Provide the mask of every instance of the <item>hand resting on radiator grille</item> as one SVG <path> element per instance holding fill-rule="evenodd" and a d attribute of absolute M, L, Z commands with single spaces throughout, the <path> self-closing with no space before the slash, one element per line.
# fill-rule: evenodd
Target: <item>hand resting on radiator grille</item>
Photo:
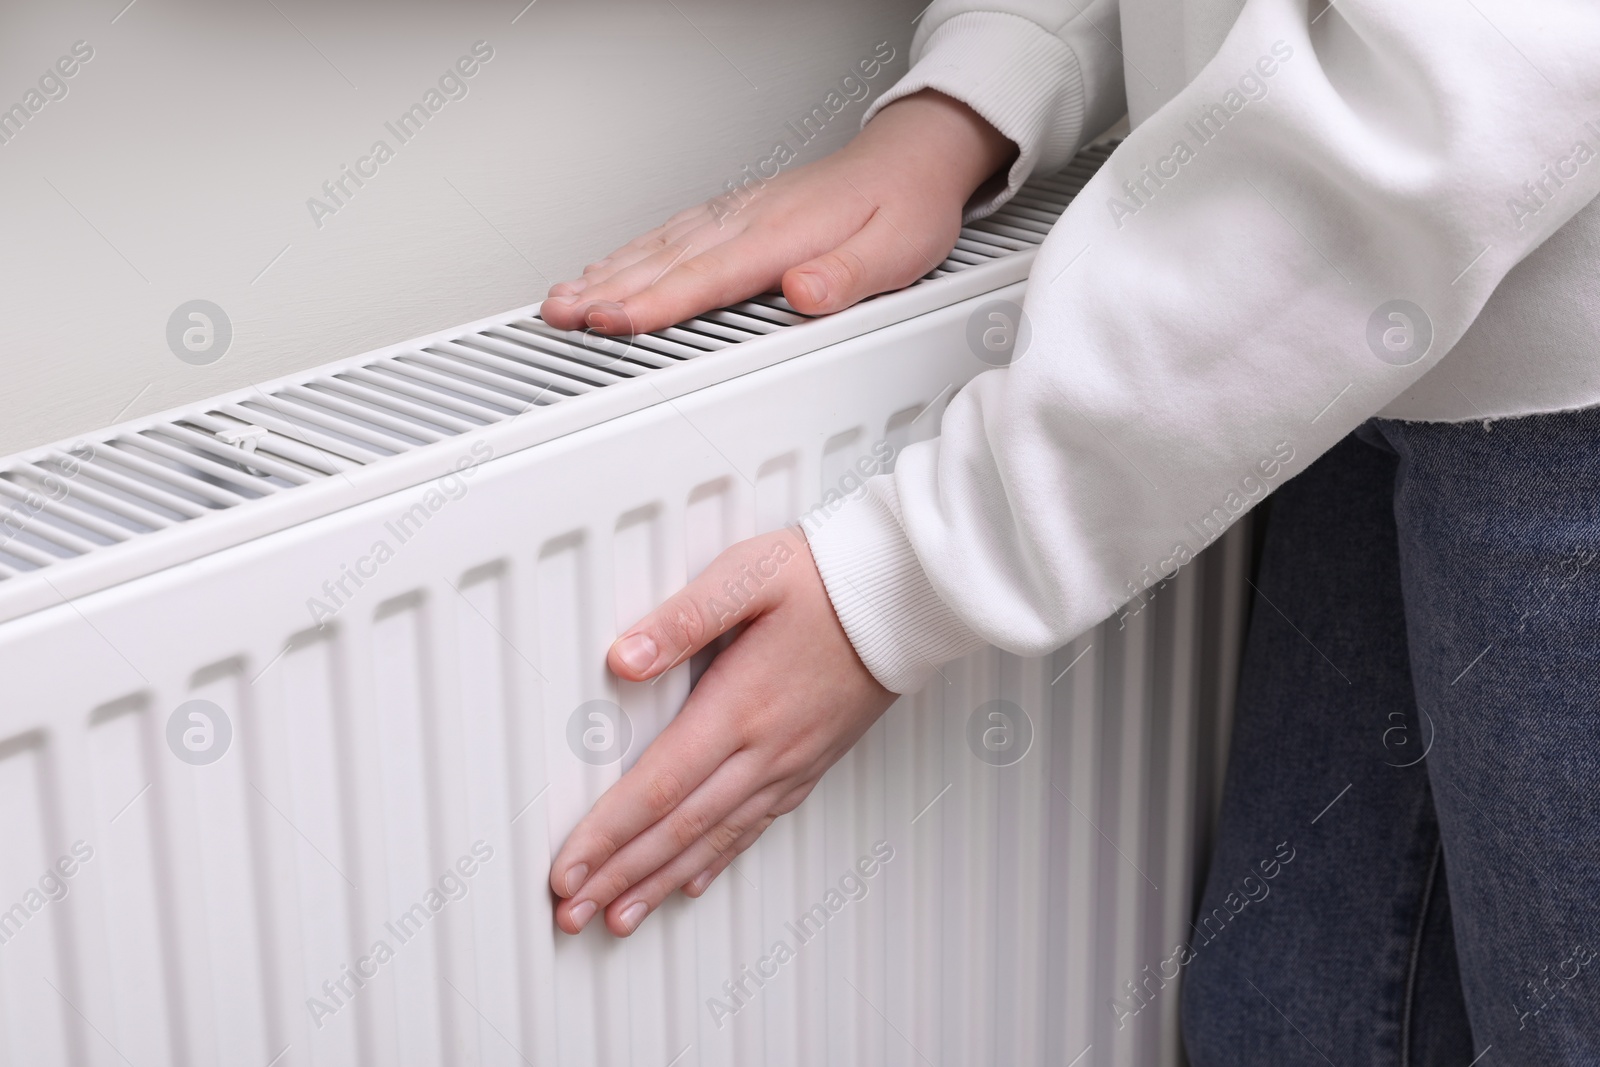
<path fill-rule="evenodd" d="M 793 308 L 807 315 L 839 311 L 866 297 L 908 285 L 940 263 L 954 247 L 968 198 L 1017 150 L 1014 145 L 966 105 L 926 89 L 886 106 L 845 149 L 821 160 L 778 175 L 756 190 L 741 189 L 683 211 L 584 269 L 582 278 L 552 286 L 540 315 L 553 326 L 629 336 L 653 331 L 779 287 Z"/>
<path fill-rule="evenodd" d="M 631 933 L 674 889 L 696 897 L 779 816 L 797 807 L 824 774 L 866 731 L 897 697 L 871 677 L 841 627 L 801 532 L 793 527 L 746 540 L 725 551 L 694 581 L 619 637 L 608 654 L 608 665 L 619 677 L 642 682 L 669 670 L 737 626 L 739 632 L 710 665 L 678 715 L 574 829 L 552 864 L 550 882 L 560 901 L 554 914 L 561 929 L 576 934 L 603 908 L 609 930 L 622 937 Z"/>
<path fill-rule="evenodd" d="M 780 815 L 791 811 L 896 698 L 867 671 L 841 626 L 803 536 L 793 528 L 744 541 L 721 555 L 692 583 L 617 639 L 607 661 L 618 676 L 639 681 L 657 677 L 737 626 L 741 629 L 703 676 L 680 713 L 572 832 L 551 866 L 557 924 L 576 934 L 602 909 L 611 932 L 626 937 L 676 888 L 696 897 Z M 965 105 L 930 89 L 885 106 L 844 151 L 768 181 L 756 194 L 724 198 L 688 209 L 585 269 L 583 279 L 554 286 L 540 313 L 553 326 L 629 335 L 648 332 L 779 287 L 795 309 L 812 315 L 840 310 L 868 296 L 909 284 L 940 262 L 954 246 L 968 199 L 1016 153 L 1016 146 Z"/>

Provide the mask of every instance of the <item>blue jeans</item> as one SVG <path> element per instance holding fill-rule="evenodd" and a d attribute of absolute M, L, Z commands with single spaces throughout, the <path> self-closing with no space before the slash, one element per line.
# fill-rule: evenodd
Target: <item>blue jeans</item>
<path fill-rule="evenodd" d="M 1504 1067 L 1600 1063 L 1600 409 L 1477 424 L 1430 424 L 1372 420 L 1276 493 L 1268 521 L 1242 675 L 1218 841 L 1183 965 L 1185 1046 L 1194 1067 L 1425 1065 Z"/>

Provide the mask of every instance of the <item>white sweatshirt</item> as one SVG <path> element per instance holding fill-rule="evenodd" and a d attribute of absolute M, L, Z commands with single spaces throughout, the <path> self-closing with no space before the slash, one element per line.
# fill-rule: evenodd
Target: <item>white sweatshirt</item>
<path fill-rule="evenodd" d="M 1428 421 L 1478 420 L 1600 405 L 1600 203 L 1585 208 L 1600 189 L 1600 5 L 1590 0 L 1247 0 L 1061 0 L 937 0 L 920 20 L 910 73 L 874 106 L 929 86 L 968 103 L 1020 147 L 1005 193 L 969 209 L 969 219 L 996 209 L 1036 169 L 1053 170 L 1128 109 L 1133 130 L 1057 223 L 1034 261 L 1025 302 L 1032 344 L 1010 367 L 981 374 L 950 402 L 939 438 L 904 449 L 895 467 L 808 535 L 826 587 L 846 632 L 873 675 L 895 692 L 916 690 L 936 665 L 987 644 L 1039 656 L 1079 635 L 1191 559 L 1229 524 L 1373 414 Z"/>

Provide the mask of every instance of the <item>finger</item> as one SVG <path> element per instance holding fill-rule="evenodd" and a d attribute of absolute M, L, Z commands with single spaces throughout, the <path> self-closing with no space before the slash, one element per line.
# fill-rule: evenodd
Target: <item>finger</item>
<path fill-rule="evenodd" d="M 738 748 L 741 741 L 724 727 L 725 717 L 711 714 L 704 702 L 692 698 L 626 774 L 606 792 L 572 832 L 551 865 L 550 884 L 557 896 L 570 897 L 619 849 L 678 806 Z M 785 530 L 743 542 L 716 558 L 694 581 L 622 635 L 608 653 L 608 666 L 622 677 L 641 681 L 681 663 L 729 629 L 760 611 L 769 602 L 777 568 L 797 554 L 797 533 Z"/>
<path fill-rule="evenodd" d="M 749 848 L 770 823 L 780 816 L 795 810 L 810 793 L 816 784 L 824 767 L 807 773 L 778 802 L 762 823 L 748 831 L 699 875 L 683 886 L 683 892 L 690 897 L 698 897 L 731 862 L 736 857 Z"/>
<path fill-rule="evenodd" d="M 712 860 L 721 861 L 726 857 L 725 865 L 732 865 L 736 854 L 731 851 L 731 843 L 718 850 L 705 844 L 687 852 L 641 881 L 625 895 L 614 902 L 605 911 L 607 929 L 617 936 L 627 936 L 637 930 L 645 918 L 652 912 L 697 869 L 703 868 Z M 770 797 L 756 797 L 733 818 L 750 824 L 749 840 L 753 842 L 775 819 L 777 815 L 765 810 Z"/>
<path fill-rule="evenodd" d="M 716 246 L 698 246 L 679 260 L 657 270 L 648 278 L 628 279 L 646 284 L 630 286 L 632 291 L 618 293 L 613 297 L 642 332 L 648 332 L 665 328 L 716 308 L 725 307 L 775 289 L 785 266 L 793 260 L 780 247 L 753 234 L 743 234 Z"/>
<path fill-rule="evenodd" d="M 617 257 L 611 267 L 616 268 L 622 260 L 629 264 L 661 249 L 681 243 L 685 236 L 706 226 L 713 218 L 703 204 L 690 212 L 681 213 L 648 239 L 633 243 L 626 247 L 626 255 Z M 710 242 L 700 241 L 704 245 Z"/>
<path fill-rule="evenodd" d="M 594 280 L 596 274 L 604 271 L 613 261 L 613 257 L 618 253 L 614 252 L 602 258 L 584 266 L 579 278 L 558 282 L 549 289 L 546 299 L 574 295 L 581 291 Z"/>
<path fill-rule="evenodd" d="M 779 777 L 758 788 L 763 772 L 754 769 L 749 753 L 739 753 L 725 763 L 673 813 L 647 829 L 613 855 L 600 870 L 591 875 L 574 896 L 557 906 L 557 921 L 570 932 L 576 932 L 598 909 L 607 909 L 616 899 L 627 896 L 622 906 L 611 910 L 619 913 L 640 893 L 634 888 L 647 882 L 661 890 L 651 903 L 652 908 L 691 873 L 713 861 L 705 846 L 717 855 L 736 856 L 778 816 L 794 810 L 812 790 L 823 768 L 809 768 L 797 779 L 789 769 L 775 769 Z M 660 887 L 661 871 L 670 871 L 678 879 Z M 757 823 L 753 829 L 746 829 L 753 818 Z"/>
<path fill-rule="evenodd" d="M 638 291 L 684 255 L 686 247 L 693 245 L 701 251 L 731 239 L 740 230 L 707 225 L 711 216 L 703 204 L 691 212 L 681 213 L 667 224 L 640 236 L 615 250 L 603 259 L 585 267 L 582 277 L 552 286 L 541 309 L 541 316 L 557 328 L 578 329 L 584 326 L 583 306 L 590 300 L 618 301 Z M 641 269 L 653 263 L 652 270 Z"/>
<path fill-rule="evenodd" d="M 794 810 L 810 794 L 820 777 L 820 772 L 793 783 L 775 783 L 772 789 L 765 790 L 726 821 L 729 826 L 737 825 L 753 811 L 758 816 L 757 821 L 737 837 L 731 846 L 716 851 L 715 857 L 688 883 L 682 881 L 688 872 L 695 869 L 704 851 L 686 852 L 669 865 L 654 873 L 616 901 L 607 910 L 607 923 L 614 933 L 630 932 L 669 895 L 673 887 L 680 886 L 686 895 L 696 897 L 704 893 L 715 878 L 734 863 L 776 819 Z M 769 806 L 768 799 L 774 791 L 787 788 L 788 792 L 783 794 L 775 806 Z M 641 899 L 647 905 L 646 910 L 639 912 L 631 911 Z"/>
<path fill-rule="evenodd" d="M 586 324 L 604 333 L 649 332 L 670 326 L 710 309 L 734 303 L 775 287 L 787 259 L 770 242 L 715 231 L 715 227 L 701 227 L 677 242 L 611 275 L 602 283 L 588 285 L 570 306 Z"/>
<path fill-rule="evenodd" d="M 777 813 L 769 813 L 754 827 L 744 833 L 733 845 L 719 853 L 709 866 L 693 879 L 682 887 L 682 892 L 687 896 L 694 898 L 701 896 L 717 877 L 732 864 L 735 859 L 751 847 L 758 838 L 771 824 L 777 817 Z"/>
<path fill-rule="evenodd" d="M 713 852 L 729 847 L 758 812 L 741 821 L 737 815 L 748 807 L 753 797 L 763 798 L 765 808 L 789 787 L 776 785 L 764 779 L 763 770 L 749 754 L 736 753 L 718 767 L 678 805 L 655 822 L 640 828 L 597 867 L 591 864 L 590 872 L 569 899 L 558 906 L 558 920 L 590 903 L 602 909 L 637 884 L 681 856 L 709 846 Z M 701 860 L 701 867 L 711 858 L 709 853 Z"/>
<path fill-rule="evenodd" d="M 692 205 L 679 211 L 665 221 L 658 229 L 666 231 L 681 227 L 685 224 L 691 222 L 702 222 L 713 216 L 713 208 L 711 200 Z"/>
<path fill-rule="evenodd" d="M 771 603 L 782 566 L 805 550 L 796 531 L 785 529 L 740 543 L 715 559 L 696 579 L 621 635 L 608 652 L 607 666 L 621 677 L 637 681 L 646 680 L 681 663 L 735 625 L 757 615 Z"/>
<path fill-rule="evenodd" d="M 601 325 L 589 314 L 597 304 L 602 307 L 620 307 L 620 302 L 648 286 L 694 250 L 693 243 L 656 243 L 649 250 L 639 249 L 614 253 L 604 268 L 597 269 L 580 280 L 552 288 L 551 294 L 541 306 L 541 317 L 559 329 L 597 328 L 608 333 L 632 332 L 632 324 L 621 320 Z M 567 291 L 557 294 L 557 287 Z M 639 332 L 650 332 L 648 327 Z"/>
<path fill-rule="evenodd" d="M 558 927 L 569 933 L 577 932 L 598 913 L 607 914 L 607 925 L 623 932 L 629 928 L 629 922 L 621 922 L 623 915 L 637 899 L 646 899 L 649 908 L 654 908 L 693 872 L 707 866 L 770 809 L 775 789 L 767 789 L 747 798 L 712 829 L 660 864 L 643 872 L 621 892 L 608 895 L 602 901 L 591 897 L 587 886 L 576 898 L 558 903 L 555 914 Z M 626 898 L 620 906 L 609 907 L 625 894 Z M 631 926 L 636 927 L 638 922 L 630 916 Z"/>
<path fill-rule="evenodd" d="M 847 205 L 850 210 L 818 208 L 819 216 L 805 227 L 746 227 L 743 219 L 728 225 L 722 217 L 679 237 L 672 247 L 608 278 L 602 286 L 591 285 L 576 299 L 577 315 L 601 332 L 616 333 L 628 327 L 647 332 L 677 323 L 709 309 L 733 304 L 758 294 L 775 290 L 786 268 L 833 247 L 839 234 L 852 232 L 871 216 L 859 205 Z"/>
<path fill-rule="evenodd" d="M 583 267 L 579 278 L 559 282 L 551 287 L 549 295 L 554 297 L 558 292 L 568 294 L 580 292 L 583 288 L 609 273 L 607 269 L 613 266 L 620 257 L 631 257 L 635 249 L 642 244 L 659 237 L 670 226 L 670 219 L 668 224 L 663 224 L 637 236 L 625 244 L 614 249 L 602 258 L 587 264 Z"/>
<path fill-rule="evenodd" d="M 641 756 L 637 764 L 606 792 L 568 837 L 551 866 L 550 883 L 556 895 L 571 898 L 620 849 L 678 807 L 748 740 L 728 725 L 727 709 L 763 699 L 754 692 L 719 693 L 704 680 L 685 706 Z M 611 668 L 624 677 L 647 678 L 683 661 L 725 631 L 757 615 L 774 599 L 780 568 L 805 550 L 799 534 L 788 529 L 744 541 L 717 557 L 691 584 L 624 634 L 607 655 Z M 622 656 L 643 656 L 641 669 L 628 668 Z"/>
<path fill-rule="evenodd" d="M 719 769 L 739 746 L 739 739 L 722 726 L 721 720 L 703 712 L 691 701 L 646 749 L 634 766 L 606 791 L 568 837 L 551 866 L 550 887 L 560 897 L 572 898 L 581 892 L 592 876 L 638 835 L 665 818 Z"/>
<path fill-rule="evenodd" d="M 656 251 L 662 244 L 663 236 L 670 242 L 672 233 L 687 231 L 711 218 L 710 204 L 699 203 L 679 211 L 659 225 L 636 236 L 610 253 L 602 260 L 585 268 L 586 274 L 606 263 L 623 258 L 638 258 L 631 255 L 645 248 Z"/>
<path fill-rule="evenodd" d="M 691 211 L 681 213 L 666 224 L 642 235 L 615 250 L 603 259 L 585 267 L 582 278 L 572 282 L 564 282 L 552 288 L 551 292 L 576 293 L 609 279 L 625 268 L 631 266 L 668 247 L 676 245 L 684 236 L 705 225 L 710 219 L 710 212 L 702 205 Z M 702 246 L 708 245 L 709 241 L 702 241 Z"/>
<path fill-rule="evenodd" d="M 939 264 L 952 246 L 941 248 L 940 235 L 904 231 L 880 209 L 855 233 L 836 248 L 784 272 L 781 286 L 792 307 L 805 314 L 834 313 L 867 297 L 909 285 Z"/>

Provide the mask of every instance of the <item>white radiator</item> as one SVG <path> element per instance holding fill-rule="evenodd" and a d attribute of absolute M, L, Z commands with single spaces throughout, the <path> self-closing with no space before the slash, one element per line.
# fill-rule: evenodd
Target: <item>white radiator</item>
<path fill-rule="evenodd" d="M 932 435 L 951 392 L 984 366 L 967 348 L 967 320 L 987 300 L 1019 297 L 1034 245 L 1105 152 L 1097 149 L 965 235 L 951 261 L 913 288 L 810 323 L 765 298 L 623 346 L 574 343 L 521 311 L 15 458 L 0 466 L 0 922 L 0 1060 L 6 1065 L 578 1065 L 1177 1064 L 1176 986 L 1149 976 L 1185 932 L 1215 798 L 1241 625 L 1246 543 L 1234 534 L 1160 590 L 1148 608 L 1036 661 L 989 650 L 947 667 L 929 690 L 898 702 L 796 813 L 782 819 L 697 902 L 675 897 L 627 941 L 593 927 L 575 939 L 554 930 L 546 865 L 567 831 L 680 706 L 697 665 L 679 667 L 657 685 L 618 684 L 602 666 L 610 639 L 735 540 L 795 519 L 837 486 L 856 457 Z M 620 763 L 580 761 L 567 739 L 574 711 L 594 700 L 625 708 L 633 739 Z M 968 743 L 998 707 L 1032 741 L 1004 767 Z M 1120 1025 L 1110 1002 L 1138 984 L 1144 1008 Z"/>

